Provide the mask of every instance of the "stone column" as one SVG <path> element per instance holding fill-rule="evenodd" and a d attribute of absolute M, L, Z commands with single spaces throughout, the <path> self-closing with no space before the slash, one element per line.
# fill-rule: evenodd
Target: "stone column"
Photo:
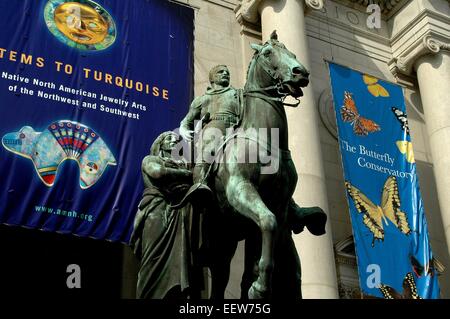
<path fill-rule="evenodd" d="M 424 39 L 424 43 L 432 53 L 420 57 L 415 61 L 414 66 L 417 72 L 417 76 L 424 112 L 433 162 L 433 166 L 436 182 L 440 207 L 447 245 L 450 254 L 450 147 L 450 51 L 449 53 L 450 45 L 442 43 L 430 37 Z"/>
<path fill-rule="evenodd" d="M 328 213 L 328 204 L 318 125 L 318 115 L 316 101 L 310 84 L 304 91 L 299 108 L 286 108 L 289 128 L 289 145 L 299 176 L 299 180 L 294 197 L 295 201 L 302 206 L 320 206 Z M 302 271 L 302 288 L 303 298 L 338 298 L 338 293 L 335 263 L 330 223 L 328 221 L 325 235 L 317 237 L 312 235 L 306 229 L 301 235 L 294 235 L 294 240 L 301 259 Z M 310 70 L 310 64 L 307 38 L 306 34 L 304 13 L 305 9 L 305 1 L 301 0 L 264 0 L 259 4 L 263 42 L 268 39 L 273 30 L 276 30 L 280 41 L 285 44 L 287 48 L 297 56 L 298 61 Z M 322 1 L 310 0 L 306 3 L 316 9 L 321 9 Z"/>

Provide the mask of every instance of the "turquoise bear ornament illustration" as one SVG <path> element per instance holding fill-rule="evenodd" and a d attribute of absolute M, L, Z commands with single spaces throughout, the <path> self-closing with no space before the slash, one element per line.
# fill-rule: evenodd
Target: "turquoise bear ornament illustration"
<path fill-rule="evenodd" d="M 77 122 L 66 120 L 60 120 L 49 125 L 45 131 L 41 132 L 36 132 L 31 126 L 24 126 L 17 132 L 8 133 L 2 137 L 2 145 L 9 151 L 24 157 L 31 159 L 40 179 L 45 185 L 50 187 L 54 185 L 59 165 L 65 160 L 69 159 L 77 161 L 80 169 L 80 188 L 86 189 L 94 185 L 100 178 L 108 165 L 118 165 L 114 156 L 102 138 L 93 130 L 85 125 Z"/>

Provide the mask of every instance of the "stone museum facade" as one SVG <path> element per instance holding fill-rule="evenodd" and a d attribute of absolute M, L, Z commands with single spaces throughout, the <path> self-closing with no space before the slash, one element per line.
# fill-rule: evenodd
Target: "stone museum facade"
<path fill-rule="evenodd" d="M 450 235 L 450 155 L 448 146 L 450 142 L 450 116 L 447 109 L 450 104 L 450 6 L 448 0 L 207 0 L 179 0 L 183 4 L 193 7 L 195 11 L 194 71 L 195 96 L 202 95 L 208 84 L 208 71 L 216 64 L 227 64 L 231 73 L 231 82 L 234 87 L 243 87 L 247 66 L 253 53 L 249 43 L 261 43 L 267 40 L 273 30 L 277 30 L 279 38 L 311 72 L 310 81 L 298 109 L 287 109 L 291 152 L 300 178 L 293 198 L 304 206 L 321 206 L 329 215 L 326 235 L 315 237 L 306 231 L 293 237 L 302 262 L 302 289 L 304 298 L 360 298 L 356 262 L 336 129 L 327 60 L 401 85 L 404 93 L 420 183 L 433 253 L 445 266 L 449 267 Z M 126 247 L 123 262 L 122 297 L 133 297 L 135 284 L 134 273 L 135 266 L 131 252 Z M 227 298 L 238 298 L 243 259 L 241 248 L 233 260 L 231 277 L 227 292 Z M 450 298 L 450 273 L 447 269 L 440 275 L 439 280 L 443 298 Z M 370 23 L 369 17 L 374 11 L 367 12 L 369 4 L 377 4 L 380 11 L 381 23 Z"/>

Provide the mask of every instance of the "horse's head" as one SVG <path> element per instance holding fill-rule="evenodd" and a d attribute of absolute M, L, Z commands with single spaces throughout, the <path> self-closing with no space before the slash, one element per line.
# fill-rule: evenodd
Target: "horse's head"
<path fill-rule="evenodd" d="M 253 68 L 254 75 L 252 79 L 257 81 L 260 87 L 276 87 L 278 95 L 291 95 L 295 97 L 299 97 L 303 95 L 302 87 L 306 87 L 309 82 L 309 71 L 297 60 L 295 55 L 286 48 L 285 45 L 278 41 L 275 30 L 268 41 L 263 45 L 252 44 L 251 47 L 255 50 Z"/>

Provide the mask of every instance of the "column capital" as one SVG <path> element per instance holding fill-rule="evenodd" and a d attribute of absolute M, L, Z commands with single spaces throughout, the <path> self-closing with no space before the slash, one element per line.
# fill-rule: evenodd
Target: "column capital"
<path fill-rule="evenodd" d="M 254 24 L 258 23 L 260 18 L 259 11 L 259 5 L 265 0 L 242 0 L 240 4 L 235 8 L 236 15 L 239 22 L 242 23 L 243 20 Z M 320 10 L 323 8 L 325 0 L 303 0 L 306 6 L 312 9 L 316 10 Z"/>
<path fill-rule="evenodd" d="M 435 10 L 432 6 L 427 7 L 423 9 L 418 8 L 413 2 L 408 2 L 396 15 L 392 17 L 392 35 L 391 39 L 392 55 L 392 59 L 388 64 L 392 73 L 401 81 L 402 78 L 415 77 L 414 70 L 415 63 L 420 57 L 430 54 L 436 54 L 443 50 L 449 50 L 450 40 L 450 31 L 448 28 L 450 21 L 450 11 Z"/>
<path fill-rule="evenodd" d="M 324 0 L 304 0 L 306 5 L 310 8 L 316 10 L 321 10 L 324 6 Z"/>
<path fill-rule="evenodd" d="M 450 41 L 438 35 L 432 33 L 428 33 L 421 38 L 417 39 L 414 44 L 410 46 L 408 50 L 390 60 L 388 64 L 391 71 L 397 78 L 406 76 L 407 77 L 412 75 L 414 70 L 414 65 L 417 60 L 421 57 L 425 55 L 432 54 L 436 54 L 443 50 L 450 50 Z"/>
<path fill-rule="evenodd" d="M 423 43 L 426 48 L 432 53 L 437 53 L 441 50 L 450 50 L 450 41 L 449 43 L 445 43 L 438 40 L 429 35 L 428 35 L 423 38 Z"/>

